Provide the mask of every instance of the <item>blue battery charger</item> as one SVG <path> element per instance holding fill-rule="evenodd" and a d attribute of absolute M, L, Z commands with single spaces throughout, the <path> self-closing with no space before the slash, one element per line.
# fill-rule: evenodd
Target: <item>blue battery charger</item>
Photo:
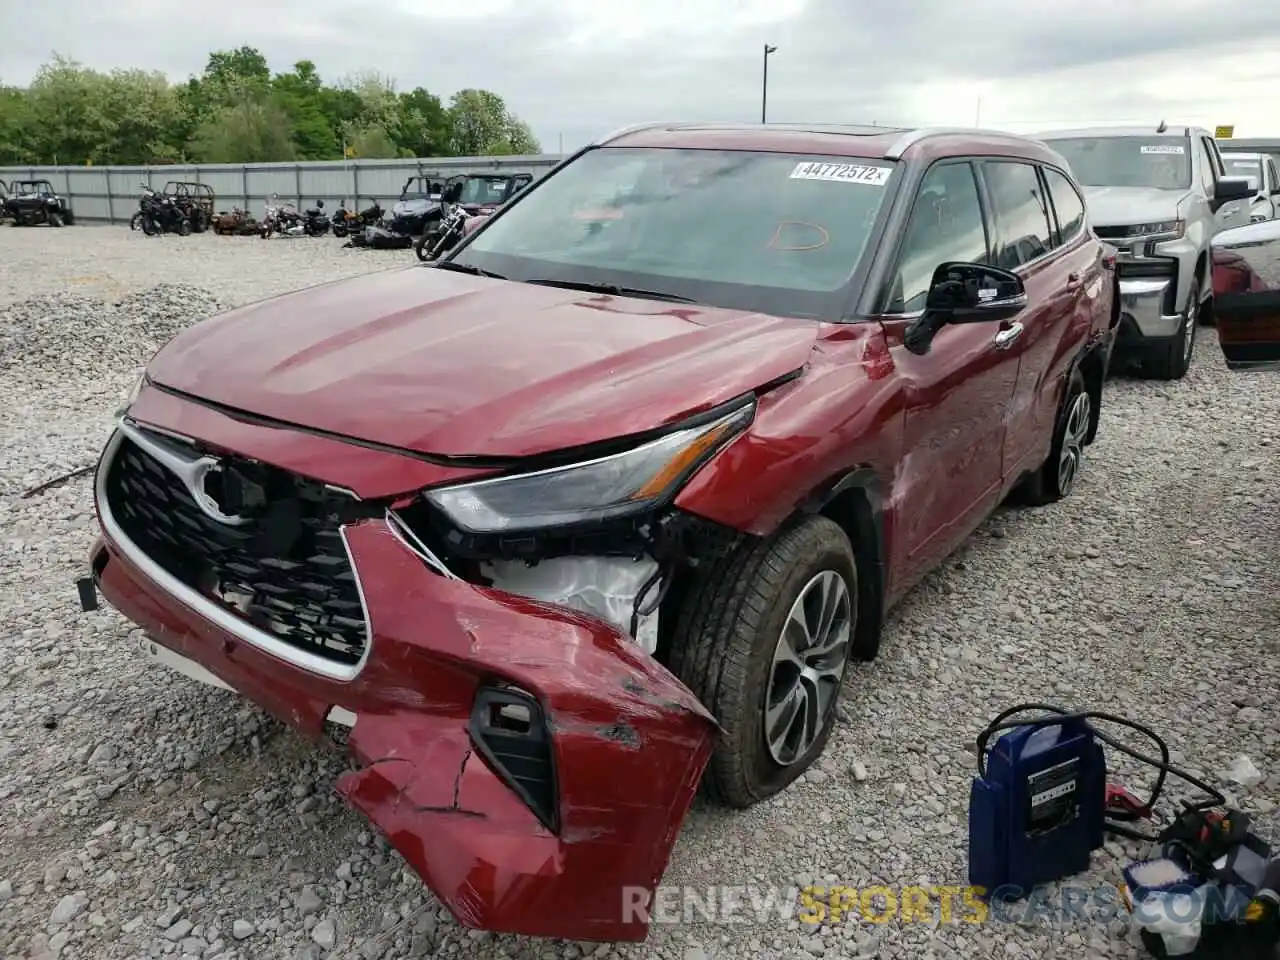
<path fill-rule="evenodd" d="M 1103 845 L 1106 822 L 1106 768 L 1104 751 L 1085 715 L 1061 713 L 1016 725 L 1004 724 L 1007 729 L 989 749 L 987 743 L 1004 718 L 1022 707 L 999 716 L 978 740 L 979 774 L 972 783 L 969 812 L 969 885 L 980 889 L 983 899 L 1013 901 L 1026 898 L 1036 886 L 1087 871 L 1092 852 Z"/>

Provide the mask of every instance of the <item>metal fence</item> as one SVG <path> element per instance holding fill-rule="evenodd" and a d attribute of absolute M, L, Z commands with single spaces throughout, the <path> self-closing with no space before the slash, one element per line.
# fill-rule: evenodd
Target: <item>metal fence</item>
<path fill-rule="evenodd" d="M 141 182 L 160 192 L 167 181 L 187 181 L 208 184 L 215 193 L 217 211 L 239 206 L 260 217 L 265 199 L 276 193 L 283 199 L 292 199 L 300 209 L 322 199 L 330 209 L 343 201 L 357 210 L 377 199 L 385 204 L 399 197 L 410 176 L 493 171 L 532 174 L 536 179 L 562 159 L 558 154 L 508 157 L 442 158 L 285 163 L 77 167 L 0 167 L 0 180 L 10 183 L 16 180 L 47 179 L 57 191 L 66 196 L 78 221 L 127 222 L 137 210 Z"/>

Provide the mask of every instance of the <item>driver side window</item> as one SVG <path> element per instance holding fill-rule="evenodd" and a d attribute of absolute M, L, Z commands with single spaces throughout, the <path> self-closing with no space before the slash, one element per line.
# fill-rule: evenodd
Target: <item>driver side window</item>
<path fill-rule="evenodd" d="M 934 272 L 938 266 L 947 261 L 986 263 L 988 259 L 988 239 L 973 168 L 969 162 L 941 162 L 928 171 L 921 182 L 899 253 L 898 264 L 891 280 L 884 312 L 889 314 L 910 313 L 923 310 Z"/>

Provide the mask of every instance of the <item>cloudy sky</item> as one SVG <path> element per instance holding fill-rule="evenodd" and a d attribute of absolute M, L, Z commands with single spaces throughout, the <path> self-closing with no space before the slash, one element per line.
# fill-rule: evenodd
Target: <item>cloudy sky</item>
<path fill-rule="evenodd" d="M 159 70 L 178 80 L 201 70 L 209 50 L 249 44 L 262 50 L 275 70 L 311 58 L 328 80 L 371 68 L 396 79 L 399 90 L 421 85 L 445 98 L 460 87 L 491 88 L 532 125 L 547 152 L 572 148 L 615 127 L 648 119 L 759 120 L 762 45 L 777 45 L 769 70 L 769 119 L 992 126 L 1020 132 L 1111 122 L 1235 124 L 1237 136 L 1280 136 L 1280 3 L 1275 0 L 1062 0 L 651 0 L 637 4 L 605 0 L 275 0 L 41 0 L 0 0 L 0 82 L 25 83 L 54 50 L 101 70 L 128 65 Z"/>

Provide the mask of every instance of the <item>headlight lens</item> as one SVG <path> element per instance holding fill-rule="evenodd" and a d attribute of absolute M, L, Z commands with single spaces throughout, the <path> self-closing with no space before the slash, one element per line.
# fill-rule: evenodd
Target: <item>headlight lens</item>
<path fill-rule="evenodd" d="M 1153 237 L 1157 236 L 1167 239 L 1181 238 L 1185 230 L 1185 221 L 1179 220 L 1153 222 L 1131 225 L 1128 231 L 1128 237 Z"/>
<path fill-rule="evenodd" d="M 720 418 L 675 431 L 623 453 L 558 468 L 427 491 L 425 497 L 467 533 L 484 534 L 549 527 L 613 517 L 641 511 L 669 499 L 697 469 L 750 423 L 756 410 L 754 400 Z"/>

